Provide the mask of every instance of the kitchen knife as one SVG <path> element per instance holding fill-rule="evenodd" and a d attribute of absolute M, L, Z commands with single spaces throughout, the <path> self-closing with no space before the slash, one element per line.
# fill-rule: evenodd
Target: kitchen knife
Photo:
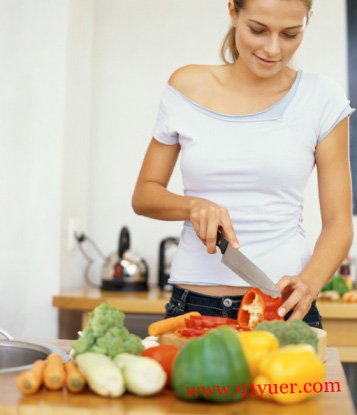
<path fill-rule="evenodd" d="M 237 249 L 233 248 L 225 238 L 221 230 L 218 230 L 216 244 L 222 253 L 222 263 L 224 264 L 240 277 L 249 283 L 253 287 L 259 288 L 264 293 L 273 297 L 282 297 L 280 292 L 272 280 L 259 268 L 241 252 Z"/>

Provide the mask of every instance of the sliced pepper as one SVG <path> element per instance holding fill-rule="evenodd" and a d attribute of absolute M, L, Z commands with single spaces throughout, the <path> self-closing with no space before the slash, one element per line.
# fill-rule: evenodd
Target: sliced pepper
<path fill-rule="evenodd" d="M 189 338 L 193 337 L 197 337 L 202 336 L 207 333 L 207 329 L 199 328 L 178 328 L 174 333 L 176 336 Z"/>
<path fill-rule="evenodd" d="M 238 313 L 238 324 L 241 329 L 246 330 L 251 330 L 260 322 L 264 320 L 270 321 L 271 320 L 283 320 L 283 317 L 280 317 L 277 312 L 283 301 L 281 297 L 272 297 L 264 293 L 257 288 L 250 288 L 243 297 Z"/>
<path fill-rule="evenodd" d="M 234 319 L 222 317 L 211 316 L 207 316 L 201 315 L 203 316 L 188 316 L 190 317 L 185 319 L 185 326 L 188 328 L 214 328 L 223 325 L 236 325 L 237 321 Z"/>

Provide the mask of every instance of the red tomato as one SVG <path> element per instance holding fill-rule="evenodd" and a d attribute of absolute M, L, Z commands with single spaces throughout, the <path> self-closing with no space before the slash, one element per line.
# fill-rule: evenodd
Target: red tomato
<path fill-rule="evenodd" d="M 144 350 L 140 355 L 151 358 L 159 363 L 163 368 L 167 375 L 167 381 L 165 387 L 171 388 L 171 380 L 173 369 L 173 363 L 179 350 L 176 346 L 168 344 L 162 344 L 164 345 L 155 346 Z"/>

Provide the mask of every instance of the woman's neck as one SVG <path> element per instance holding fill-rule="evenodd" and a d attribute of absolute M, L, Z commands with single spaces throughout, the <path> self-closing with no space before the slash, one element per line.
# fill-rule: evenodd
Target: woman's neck
<path fill-rule="evenodd" d="M 271 77 L 260 77 L 253 73 L 243 62 L 238 59 L 235 63 L 228 66 L 227 81 L 233 88 L 242 91 L 252 92 L 269 93 L 275 94 L 285 92 L 283 91 L 289 90 L 296 77 L 296 71 L 286 66 L 282 71 Z"/>

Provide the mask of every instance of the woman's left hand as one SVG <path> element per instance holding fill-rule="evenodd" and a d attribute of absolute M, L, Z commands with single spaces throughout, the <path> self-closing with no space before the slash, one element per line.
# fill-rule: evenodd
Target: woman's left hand
<path fill-rule="evenodd" d="M 297 276 L 283 276 L 276 285 L 282 294 L 283 302 L 278 311 L 278 314 L 282 317 L 286 315 L 290 310 L 293 310 L 292 314 L 289 316 L 288 320 L 297 319 L 303 319 L 310 309 L 312 303 L 315 298 L 312 291 L 310 287 Z"/>

